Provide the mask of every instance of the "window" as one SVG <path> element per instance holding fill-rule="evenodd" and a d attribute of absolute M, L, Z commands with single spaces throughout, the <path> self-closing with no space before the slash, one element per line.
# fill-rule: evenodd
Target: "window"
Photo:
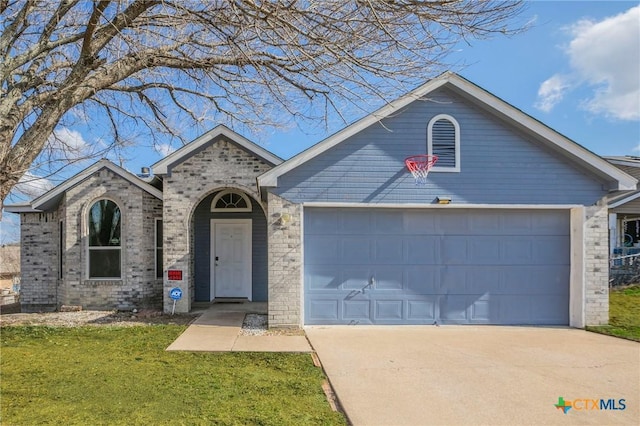
<path fill-rule="evenodd" d="M 214 197 L 211 206 L 211 211 L 240 212 L 250 212 L 252 209 L 250 199 L 244 194 L 231 191 L 222 191 Z"/>
<path fill-rule="evenodd" d="M 102 199 L 93 204 L 89 211 L 88 226 L 89 224 L 89 248 L 88 252 L 89 264 L 89 278 L 121 278 L 121 213 L 120 209 L 115 202 L 107 199 Z"/>
<path fill-rule="evenodd" d="M 438 159 L 431 171 L 443 171 L 460 172 L 460 130 L 457 121 L 449 115 L 442 114 L 436 116 L 429 122 L 427 134 L 427 154 L 438 156 Z"/>
<path fill-rule="evenodd" d="M 162 219 L 155 219 L 155 262 L 156 278 L 163 278 L 163 223 Z"/>

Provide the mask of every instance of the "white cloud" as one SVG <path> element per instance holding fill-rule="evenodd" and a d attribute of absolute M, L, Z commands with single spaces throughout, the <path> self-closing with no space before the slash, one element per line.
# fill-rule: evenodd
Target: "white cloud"
<path fill-rule="evenodd" d="M 30 198 L 35 198 L 45 193 L 54 187 L 53 183 L 47 179 L 37 175 L 27 172 L 22 177 L 13 189 L 18 192 Z"/>
<path fill-rule="evenodd" d="M 155 146 L 155 150 L 164 157 L 170 154 L 175 151 L 175 147 L 174 149 L 170 144 L 158 144 Z"/>
<path fill-rule="evenodd" d="M 568 80 L 568 78 L 559 74 L 556 74 L 542 83 L 538 91 L 538 100 L 535 105 L 535 107 L 545 112 L 550 112 L 556 104 L 560 102 L 563 98 L 565 93 L 570 87 Z"/>
<path fill-rule="evenodd" d="M 52 134 L 48 139 L 47 143 L 50 148 L 60 153 L 64 154 L 65 158 L 74 159 L 80 158 L 86 156 L 90 150 L 88 144 L 79 132 L 65 127 L 54 130 Z"/>
<path fill-rule="evenodd" d="M 636 6 L 623 13 L 598 22 L 585 19 L 579 21 L 569 28 L 572 38 L 566 49 L 572 71 L 571 80 L 576 82 L 575 86 L 586 84 L 592 91 L 592 95 L 582 103 L 582 107 L 593 113 L 623 120 L 640 120 L 640 6 Z M 547 110 L 541 107 L 547 106 L 544 95 L 539 94 L 548 80 L 540 86 L 537 107 L 548 112 L 553 106 Z"/>

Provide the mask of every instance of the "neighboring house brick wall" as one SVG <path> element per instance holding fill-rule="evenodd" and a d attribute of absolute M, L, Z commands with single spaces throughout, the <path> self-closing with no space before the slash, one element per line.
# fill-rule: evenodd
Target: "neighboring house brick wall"
<path fill-rule="evenodd" d="M 194 243 L 192 221 L 192 215 L 197 205 L 209 194 L 222 188 L 237 188 L 258 200 L 260 199 L 256 186 L 256 177 L 270 169 L 270 165 L 243 150 L 234 144 L 223 140 L 218 140 L 172 168 L 169 175 L 164 178 L 163 190 L 164 206 L 164 269 L 177 269 L 183 271 L 183 282 L 178 282 L 165 280 L 164 289 L 164 312 L 171 312 L 173 301 L 167 296 L 170 289 L 176 286 L 181 287 L 184 296 L 176 305 L 176 312 L 188 312 L 194 299 L 193 261 L 192 250 Z"/>
<path fill-rule="evenodd" d="M 161 287 L 153 272 L 154 244 L 153 222 L 152 215 L 160 215 L 162 202 L 109 170 L 103 169 L 67 191 L 65 195 L 65 252 L 63 278 L 60 283 L 59 304 L 72 305 L 79 305 L 89 309 L 128 309 L 158 306 L 161 299 Z M 87 246 L 88 242 L 87 216 L 90 205 L 102 198 L 109 198 L 117 203 L 122 213 L 121 233 L 122 237 L 122 279 L 88 279 L 87 263 L 88 259 Z"/>
<path fill-rule="evenodd" d="M 57 252 L 58 232 L 58 212 L 48 213 L 21 213 L 21 303 L 23 312 L 53 311 L 57 308 L 56 288 L 58 272 Z"/>
<path fill-rule="evenodd" d="M 302 302 L 301 285 L 302 249 L 302 206 L 291 202 L 269 192 L 268 197 L 268 214 L 267 218 L 269 247 L 268 260 L 269 287 L 268 308 L 268 319 L 269 327 L 297 327 L 301 325 L 303 313 L 301 311 Z M 287 224 L 281 222 L 280 218 L 283 213 L 288 213 L 292 218 Z"/>
<path fill-rule="evenodd" d="M 608 245 L 608 211 L 606 206 L 597 205 L 585 208 L 584 242 L 585 282 L 585 325 L 596 325 L 607 324 L 609 319 L 609 273 L 608 256 L 609 252 Z"/>

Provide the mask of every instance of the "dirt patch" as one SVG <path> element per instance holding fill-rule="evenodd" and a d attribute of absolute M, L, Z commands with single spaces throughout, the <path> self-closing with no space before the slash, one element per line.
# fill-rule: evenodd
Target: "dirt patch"
<path fill-rule="evenodd" d="M 108 311 L 88 311 L 68 312 L 32 313 L 25 313 L 7 314 L 0 316 L 0 326 L 31 325 L 60 326 L 64 327 L 87 326 L 106 326 L 110 325 L 125 326 L 136 326 L 158 324 L 188 325 L 197 318 L 200 314 L 174 314 L 176 315 L 165 314 L 160 311 L 152 310 L 142 310 L 138 312 Z"/>

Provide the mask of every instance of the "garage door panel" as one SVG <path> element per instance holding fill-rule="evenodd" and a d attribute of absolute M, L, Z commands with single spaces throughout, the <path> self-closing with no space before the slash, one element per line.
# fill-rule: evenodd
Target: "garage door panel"
<path fill-rule="evenodd" d="M 351 300 L 343 300 L 343 318 L 350 321 L 352 320 L 369 322 L 371 317 L 371 301 L 367 300 L 349 299 Z"/>
<path fill-rule="evenodd" d="M 441 253 L 440 259 L 442 264 L 447 265 L 461 265 L 465 263 L 467 258 L 467 245 L 468 237 L 464 236 L 459 236 L 450 236 L 445 239 L 441 239 L 440 243 Z"/>
<path fill-rule="evenodd" d="M 419 299 L 409 300 L 407 304 L 407 319 L 412 322 L 432 323 L 436 318 L 436 309 L 438 301 L 438 296 L 431 296 L 433 297 Z"/>
<path fill-rule="evenodd" d="M 371 269 L 366 267 L 352 267 L 348 266 L 338 272 L 340 277 L 339 283 L 340 289 L 349 291 L 350 290 L 360 290 L 369 284 L 372 273 Z"/>
<path fill-rule="evenodd" d="M 549 211 L 540 211 L 533 215 L 532 216 L 532 228 L 536 230 L 536 235 L 569 235 L 570 223 L 569 215 L 558 216 L 557 212 Z"/>
<path fill-rule="evenodd" d="M 332 299 L 327 300 L 325 299 L 310 299 L 305 307 L 306 314 L 310 323 L 331 323 L 338 322 L 340 317 L 338 310 L 339 304 L 338 300 Z"/>
<path fill-rule="evenodd" d="M 324 290 L 329 291 L 334 291 L 339 287 L 340 283 L 336 276 L 335 269 L 331 269 L 331 267 L 323 266 L 310 266 L 305 267 L 305 274 L 306 288 L 311 291 L 320 291 Z"/>
<path fill-rule="evenodd" d="M 405 227 L 404 222 L 404 212 L 400 210 L 388 210 L 386 211 L 380 211 L 373 215 L 373 228 L 372 232 L 376 234 L 381 234 L 402 235 L 404 232 Z"/>
<path fill-rule="evenodd" d="M 429 210 L 371 209 L 331 209 L 336 215 L 323 215 L 316 221 L 315 213 L 326 209 L 305 208 L 305 322 L 309 324 L 431 324 L 435 321 L 447 324 L 568 324 L 570 264 L 569 215 L 566 211 Z M 307 231 L 307 223 L 312 223 L 314 232 L 322 230 L 321 235 Z"/>
<path fill-rule="evenodd" d="M 446 322 L 456 322 L 463 323 L 467 322 L 467 309 L 469 305 L 467 296 L 462 295 L 444 295 L 440 297 L 439 306 L 439 316 L 443 323 Z"/>
<path fill-rule="evenodd" d="M 440 264 L 440 237 L 436 236 L 418 235 L 410 235 L 404 237 L 405 244 L 407 264 L 419 264 L 423 265 L 427 264 L 432 265 Z"/>
<path fill-rule="evenodd" d="M 503 274 L 505 283 L 503 292 L 508 292 L 529 295 L 534 295 L 545 294 L 553 296 L 559 296 L 566 299 L 570 293 L 567 284 L 569 282 L 570 274 L 568 268 L 562 265 L 543 265 L 541 266 L 517 266 L 507 267 L 503 269 Z"/>
<path fill-rule="evenodd" d="M 423 211 L 419 210 L 411 210 L 407 211 L 404 211 L 404 235 L 437 235 L 437 231 L 438 229 L 435 215 L 425 215 Z"/>
<path fill-rule="evenodd" d="M 542 236 L 532 242 L 532 248 L 533 254 L 532 263 L 543 265 L 564 265 L 569 263 L 570 243 L 569 239 L 567 237 L 555 236 Z"/>
<path fill-rule="evenodd" d="M 336 261 L 336 263 L 350 264 L 365 263 L 367 264 L 372 263 L 373 258 L 370 239 L 366 237 L 355 236 L 349 239 L 341 237 L 340 242 L 340 249 L 339 254 L 340 258 L 340 262 Z"/>
<path fill-rule="evenodd" d="M 334 235 L 338 233 L 338 212 L 334 210 L 324 209 L 314 211 L 314 214 L 305 216 L 305 233 L 311 235 Z"/>
<path fill-rule="evenodd" d="M 496 319 L 494 314 L 492 317 L 492 312 L 495 312 L 498 301 L 497 300 L 493 300 L 489 299 L 483 300 L 477 300 L 473 301 L 470 307 L 469 313 L 470 317 L 469 318 L 470 322 L 479 323 L 492 323 Z"/>
<path fill-rule="evenodd" d="M 356 235 L 367 235 L 372 232 L 371 221 L 371 215 L 367 212 L 355 210 L 350 211 L 346 210 L 343 210 L 339 217 L 340 231 L 343 235 L 355 234 Z"/>
<path fill-rule="evenodd" d="M 563 312 L 562 308 L 564 305 L 564 298 L 556 297 L 551 297 L 547 295 L 538 295 L 530 298 L 532 312 L 535 316 L 539 324 L 562 324 L 568 322 L 568 315 Z"/>
<path fill-rule="evenodd" d="M 436 266 L 417 266 L 413 265 L 406 268 L 406 286 L 407 292 L 413 295 L 435 294 L 439 294 L 440 290 L 440 281 L 438 276 L 440 272 L 440 267 Z"/>
<path fill-rule="evenodd" d="M 406 254 L 404 248 L 404 239 L 400 236 L 385 236 L 376 238 L 374 243 L 375 251 L 374 256 L 376 264 L 405 264 Z"/>
<path fill-rule="evenodd" d="M 403 300 L 376 300 L 374 307 L 374 321 L 380 323 L 378 322 L 395 321 L 401 321 L 405 317 L 403 314 Z"/>
<path fill-rule="evenodd" d="M 380 268 L 374 270 L 372 276 L 375 277 L 375 290 L 403 290 L 405 286 L 404 274 L 404 268 L 397 266 L 395 267 Z"/>
<path fill-rule="evenodd" d="M 475 235 L 479 234 L 482 235 L 488 235 L 499 234 L 501 231 L 501 224 L 500 220 L 501 218 L 499 214 L 483 213 L 479 213 L 472 216 L 468 216 L 469 228 L 469 232 L 466 234 Z"/>
<path fill-rule="evenodd" d="M 319 235 L 309 236 L 305 241 L 305 263 L 313 265 L 318 264 L 327 264 L 334 265 L 340 262 L 339 251 L 340 241 L 330 235 Z"/>
<path fill-rule="evenodd" d="M 495 236 L 480 236 L 467 241 L 466 242 L 466 252 L 467 256 L 464 262 L 465 264 L 482 265 L 499 265 L 503 263 L 501 246 L 503 241 L 501 237 Z"/>

